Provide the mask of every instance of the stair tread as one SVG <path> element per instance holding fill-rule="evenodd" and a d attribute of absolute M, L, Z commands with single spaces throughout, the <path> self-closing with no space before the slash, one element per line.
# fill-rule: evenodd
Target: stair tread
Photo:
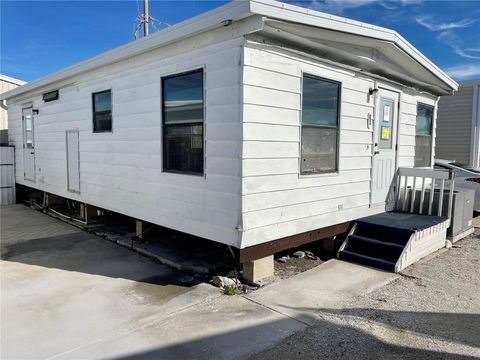
<path fill-rule="evenodd" d="M 343 249 L 341 253 L 349 254 L 352 255 L 370 260 L 372 261 L 384 263 L 386 264 L 395 266 L 395 264 L 397 263 L 393 262 L 379 258 L 369 256 L 361 254 L 347 250 Z"/>
<path fill-rule="evenodd" d="M 375 244 L 379 244 L 377 245 L 392 247 L 402 249 L 406 246 L 393 242 L 379 240 L 377 239 L 361 235 L 355 234 L 353 234 L 349 237 L 353 237 L 359 239 L 359 240 L 369 242 Z"/>

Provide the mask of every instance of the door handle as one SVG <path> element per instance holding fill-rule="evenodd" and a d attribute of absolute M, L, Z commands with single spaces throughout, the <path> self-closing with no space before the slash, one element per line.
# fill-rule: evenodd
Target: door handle
<path fill-rule="evenodd" d="M 381 152 L 377 150 L 377 151 L 374 152 L 374 155 L 376 155 L 380 153 Z"/>
<path fill-rule="evenodd" d="M 34 152 L 30 152 L 30 154 L 34 155 Z"/>

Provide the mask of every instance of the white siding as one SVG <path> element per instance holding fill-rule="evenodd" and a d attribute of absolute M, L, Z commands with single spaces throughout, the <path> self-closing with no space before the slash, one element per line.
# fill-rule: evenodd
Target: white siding
<path fill-rule="evenodd" d="M 472 121 L 473 86 L 460 86 L 459 90 L 455 95 L 451 96 L 442 97 L 439 102 L 438 120 L 437 157 L 442 159 L 455 160 L 467 164 L 470 162 L 470 151 L 471 143 Z"/>
<path fill-rule="evenodd" d="M 244 123 L 243 128 L 244 140 L 242 156 L 242 197 L 243 229 L 242 248 L 260 243 L 336 224 L 383 211 L 381 207 L 370 208 L 370 197 L 373 131 L 367 124 L 368 114 L 374 114 L 374 98 L 367 96 L 369 89 L 374 87 L 375 81 L 363 75 L 315 60 L 311 60 L 275 46 L 264 46 L 249 40 L 245 47 L 243 74 L 244 85 L 243 104 Z M 341 105 L 339 163 L 339 173 L 303 177 L 299 173 L 301 118 L 301 82 L 303 72 L 341 82 Z M 393 84 L 379 83 L 379 85 L 401 93 L 401 107 L 399 123 L 399 165 L 412 167 L 414 162 L 416 110 L 417 101 L 434 105 L 435 97 L 418 93 Z"/>
<path fill-rule="evenodd" d="M 7 108 L 8 107 L 4 106 L 4 102 L 0 102 L 0 130 L 7 129 L 8 129 L 8 113 Z M 20 86 L 11 82 L 0 79 L 0 94 L 1 94 L 14 89 Z"/>
<path fill-rule="evenodd" d="M 241 195 L 241 144 L 240 69 L 242 36 L 232 37 L 231 30 L 218 29 L 109 66 L 103 67 L 51 86 L 60 90 L 60 100 L 44 103 L 41 99 L 42 88 L 34 97 L 22 97 L 10 105 L 11 127 L 9 138 L 16 146 L 16 177 L 18 183 L 77 200 L 144 220 L 238 247 L 240 237 L 237 228 L 240 217 Z M 160 84 L 162 76 L 199 68 L 205 67 L 205 97 L 206 107 L 205 130 L 205 176 L 197 176 L 163 173 L 161 169 L 161 107 Z M 35 119 L 36 184 L 24 180 L 21 109 L 32 102 L 39 112 Z M 91 93 L 112 88 L 113 116 L 113 133 L 92 133 L 92 116 Z M 65 130 L 78 129 L 80 144 L 80 195 L 67 192 Z"/>
<path fill-rule="evenodd" d="M 299 58 L 277 48 L 269 48 L 248 42 L 245 48 L 243 75 L 244 84 L 243 103 L 244 124 L 243 128 L 244 138 L 242 167 L 243 227 L 242 247 L 245 247 L 349 220 L 372 212 L 369 203 L 372 132 L 367 126 L 367 114 L 373 114 L 373 99 L 367 99 L 368 89 L 374 85 L 373 80 L 357 77 L 351 72 Z M 301 85 L 303 72 L 342 82 L 341 101 L 339 173 L 314 176 L 299 176 L 301 117 Z"/>
<path fill-rule="evenodd" d="M 425 94 L 420 94 L 414 91 L 403 89 L 401 96 L 398 145 L 398 167 L 414 167 L 415 151 L 416 119 L 418 103 L 423 103 L 432 106 L 436 106 L 436 97 Z M 432 140 L 432 164 L 435 154 L 435 149 L 436 119 L 437 109 L 435 107 L 434 114 L 432 134 L 433 139 Z"/>

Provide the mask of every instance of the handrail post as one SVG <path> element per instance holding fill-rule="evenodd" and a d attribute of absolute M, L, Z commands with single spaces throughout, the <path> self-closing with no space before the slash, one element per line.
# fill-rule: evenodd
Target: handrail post
<path fill-rule="evenodd" d="M 448 208 L 448 218 L 451 219 L 451 217 L 453 202 L 454 187 L 455 179 L 455 173 L 454 171 L 450 169 L 449 172 L 450 186 Z"/>

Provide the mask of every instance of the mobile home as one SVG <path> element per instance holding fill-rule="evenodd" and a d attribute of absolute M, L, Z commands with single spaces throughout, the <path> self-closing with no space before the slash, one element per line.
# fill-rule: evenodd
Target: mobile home
<path fill-rule="evenodd" d="M 480 166 L 480 79 L 475 80 L 469 80 L 460 82 L 458 91 L 454 96 L 441 98 L 438 105 L 437 136 L 437 157 L 442 159 L 453 160 L 469 166 L 479 168 Z"/>
<path fill-rule="evenodd" d="M 231 3 L 38 80 L 2 95 L 9 103 L 10 141 L 16 148 L 16 180 L 19 184 L 239 248 L 244 261 L 261 257 L 290 246 L 347 231 L 347 224 L 353 220 L 392 209 L 396 194 L 395 175 L 399 167 L 432 167 L 435 145 L 435 116 L 439 96 L 453 94 L 458 85 L 395 31 L 274 1 L 252 0 Z"/>

